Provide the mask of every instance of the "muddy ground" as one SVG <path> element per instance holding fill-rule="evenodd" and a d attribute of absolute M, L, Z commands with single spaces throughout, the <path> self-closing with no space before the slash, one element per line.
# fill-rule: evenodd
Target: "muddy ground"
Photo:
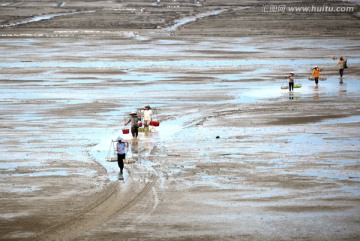
<path fill-rule="evenodd" d="M 360 240 L 359 106 L 360 96 L 359 14 L 356 1 L 230 1 L 161 1 L 161 7 L 149 1 L 2 1 L 0 5 L 0 90 L 1 94 L 0 105 L 0 240 Z M 140 133 L 139 141 L 131 141 L 131 136 L 122 134 L 124 120 L 130 112 L 149 104 L 156 109 L 155 118 L 161 125 L 149 133 Z M 120 135 L 129 140 L 128 158 L 136 161 L 125 166 L 124 180 L 118 180 L 118 163 L 105 161 L 113 154 L 111 141 Z M 351 12 L 290 12 L 289 7 L 313 6 L 354 7 Z M 280 87 L 288 85 L 285 76 L 295 71 L 297 83 L 303 85 L 292 93 Z M 349 58 L 349 66 L 343 79 L 338 78 L 337 56 Z M 314 64 L 324 68 L 319 86 L 308 78 Z"/>

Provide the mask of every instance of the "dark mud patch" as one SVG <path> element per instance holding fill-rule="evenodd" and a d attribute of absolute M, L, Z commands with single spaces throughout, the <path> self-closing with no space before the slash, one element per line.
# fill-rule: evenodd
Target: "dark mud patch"
<path fill-rule="evenodd" d="M 320 122 L 324 120 L 331 119 L 333 119 L 349 117 L 348 115 L 327 115 L 325 116 L 307 116 L 287 117 L 281 117 L 274 121 L 268 122 L 268 124 L 273 125 L 281 125 L 298 124 L 302 124 Z"/>
<path fill-rule="evenodd" d="M 267 210 L 281 212 L 329 212 L 344 211 L 353 207 L 349 206 L 325 206 L 321 205 L 311 206 L 307 206 L 301 205 L 303 206 L 288 206 L 272 207 L 268 207 Z"/>

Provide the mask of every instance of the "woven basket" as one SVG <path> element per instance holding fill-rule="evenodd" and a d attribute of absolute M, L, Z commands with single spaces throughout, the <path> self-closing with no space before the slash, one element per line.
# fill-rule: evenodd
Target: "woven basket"
<path fill-rule="evenodd" d="M 110 162 L 114 162 L 117 161 L 117 157 L 108 157 L 107 156 L 106 161 Z"/>

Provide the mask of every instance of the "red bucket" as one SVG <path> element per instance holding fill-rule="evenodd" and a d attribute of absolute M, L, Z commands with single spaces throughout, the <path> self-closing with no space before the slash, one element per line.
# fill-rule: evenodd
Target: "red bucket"
<path fill-rule="evenodd" d="M 124 134 L 129 134 L 129 129 L 123 129 L 122 132 Z"/>
<path fill-rule="evenodd" d="M 150 125 L 153 126 L 157 127 L 158 126 L 161 124 L 157 121 L 150 121 Z"/>

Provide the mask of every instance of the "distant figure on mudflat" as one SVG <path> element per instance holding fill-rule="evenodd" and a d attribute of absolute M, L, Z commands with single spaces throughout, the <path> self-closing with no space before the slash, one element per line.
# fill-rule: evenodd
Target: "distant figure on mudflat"
<path fill-rule="evenodd" d="M 314 77 L 316 86 L 318 85 L 319 78 L 320 72 L 324 69 L 322 69 L 317 66 L 315 66 L 312 70 L 312 77 Z"/>
<path fill-rule="evenodd" d="M 340 78 L 342 78 L 344 73 L 344 69 L 348 67 L 346 65 L 346 61 L 342 56 L 341 58 L 340 56 L 339 61 L 337 64 L 339 68 L 339 72 Z"/>
<path fill-rule="evenodd" d="M 292 92 L 294 89 L 294 85 L 295 77 L 294 73 L 289 73 L 291 74 L 287 77 L 289 81 L 289 92 Z"/>

